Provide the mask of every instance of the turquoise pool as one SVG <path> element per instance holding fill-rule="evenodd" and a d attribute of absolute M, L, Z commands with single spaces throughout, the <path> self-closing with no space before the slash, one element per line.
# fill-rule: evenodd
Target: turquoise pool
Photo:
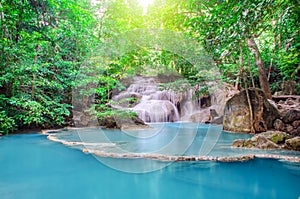
<path fill-rule="evenodd" d="M 81 198 L 107 198 L 111 199 L 118 198 L 141 198 L 145 199 L 150 198 L 242 198 L 269 198 L 288 199 L 293 198 L 297 199 L 300 195 L 300 164 L 270 159 L 255 159 L 250 161 L 225 163 L 209 161 L 174 162 L 152 172 L 144 173 L 128 173 L 116 170 L 104 164 L 92 154 L 86 154 L 76 148 L 70 147 L 48 140 L 45 135 L 37 134 L 28 134 L 24 135 L 14 135 L 0 138 L 0 199 L 14 198 L 18 199 L 51 198 Z M 148 159 L 119 159 L 113 161 L 123 167 L 130 167 L 134 165 L 148 165 L 167 164 Z M 190 148 L 186 153 L 193 153 L 194 148 Z M 101 158 L 107 160 L 112 158 Z M 220 136 L 229 136 L 224 134 Z"/>

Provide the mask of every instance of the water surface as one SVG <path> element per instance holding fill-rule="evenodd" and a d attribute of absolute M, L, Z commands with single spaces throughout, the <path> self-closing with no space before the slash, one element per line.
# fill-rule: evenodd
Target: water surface
<path fill-rule="evenodd" d="M 249 134 L 234 133 L 230 133 L 222 131 L 222 126 L 217 126 L 205 124 L 187 123 L 150 123 L 151 128 L 143 130 L 126 130 L 94 128 L 88 128 L 65 130 L 52 134 L 53 137 L 62 141 L 82 143 L 83 144 L 72 146 L 80 149 L 85 148 L 102 152 L 103 153 L 130 154 L 135 153 L 139 154 L 143 153 L 147 154 L 151 154 L 175 156 L 199 156 L 222 157 L 242 156 L 252 154 L 274 154 L 292 157 L 300 157 L 300 152 L 284 150 L 263 150 L 236 148 L 230 147 L 235 139 L 247 139 L 253 136 Z"/>
<path fill-rule="evenodd" d="M 298 198 L 300 194 L 300 164 L 268 159 L 257 159 L 245 162 L 224 163 L 207 161 L 191 162 L 176 162 L 156 171 L 142 174 L 126 173 L 113 169 L 103 164 L 91 154 L 85 154 L 80 151 L 46 139 L 45 135 L 35 134 L 31 135 L 15 135 L 0 138 L 0 193 L 1 199 L 16 198 L 32 199 L 37 198 L 110 198 L 150 198 L 243 198 Z M 147 159 L 119 159 L 119 164 L 126 168 L 134 164 L 146 165 L 159 164 L 159 162 Z"/>

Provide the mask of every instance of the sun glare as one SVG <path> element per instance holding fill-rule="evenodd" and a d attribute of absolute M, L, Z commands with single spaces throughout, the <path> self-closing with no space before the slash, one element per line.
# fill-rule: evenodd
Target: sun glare
<path fill-rule="evenodd" d="M 153 0 L 137 0 L 139 5 L 142 6 L 143 10 L 143 14 L 146 14 L 148 9 L 148 7 L 152 2 L 153 4 Z"/>

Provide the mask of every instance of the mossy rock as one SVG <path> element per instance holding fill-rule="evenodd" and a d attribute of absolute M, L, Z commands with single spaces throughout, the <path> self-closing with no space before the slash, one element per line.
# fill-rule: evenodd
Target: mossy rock
<path fill-rule="evenodd" d="M 287 133 L 280 131 L 270 131 L 266 132 L 259 134 L 265 137 L 271 141 L 277 144 L 284 144 L 286 140 L 292 138 L 290 137 L 292 136 Z"/>
<path fill-rule="evenodd" d="M 270 138 L 269 138 L 271 141 L 277 144 L 283 144 L 287 138 L 287 137 L 282 134 L 275 134 Z"/>
<path fill-rule="evenodd" d="M 300 151 L 300 137 L 298 136 L 287 140 L 286 141 L 285 143 L 287 148 L 293 150 Z"/>

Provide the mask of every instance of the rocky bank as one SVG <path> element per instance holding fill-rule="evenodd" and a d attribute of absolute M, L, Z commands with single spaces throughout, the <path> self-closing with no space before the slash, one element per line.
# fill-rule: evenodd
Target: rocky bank
<path fill-rule="evenodd" d="M 234 147 L 253 148 L 271 150 L 281 149 L 292 150 L 300 151 L 300 99 L 297 95 L 292 97 L 286 97 L 286 100 L 282 97 L 275 97 L 275 100 L 279 98 L 280 100 L 276 104 L 268 100 L 269 101 L 264 100 L 263 110 L 265 110 L 265 116 L 262 117 L 266 123 L 267 128 L 266 129 L 267 132 L 260 133 L 256 135 L 250 139 L 244 140 L 235 140 L 232 145 Z M 237 97 L 235 96 L 227 105 L 227 109 L 225 108 L 226 112 L 230 107 L 233 112 L 225 113 L 226 119 L 229 120 L 230 116 L 239 122 L 232 122 L 230 126 L 236 126 L 239 124 L 242 126 L 246 127 L 247 131 L 245 132 L 249 132 L 249 121 L 246 119 L 250 117 L 246 114 L 247 108 L 245 108 L 246 104 L 245 100 L 242 96 L 241 104 L 238 104 L 238 99 L 242 94 Z M 269 103 L 273 106 L 272 111 L 264 104 Z M 241 111 L 245 111 L 245 115 L 239 114 Z M 228 123 L 227 125 L 225 119 L 225 129 L 228 128 Z M 237 130 L 232 128 L 229 130 Z M 255 114 L 255 108 L 254 110 L 254 116 Z M 275 107 L 276 111 L 273 110 Z M 233 107 L 229 106 L 233 105 Z"/>
<path fill-rule="evenodd" d="M 284 132 L 278 131 L 269 131 L 267 132 L 261 133 L 252 137 L 251 139 L 241 140 L 241 139 L 233 141 L 232 147 L 253 148 L 268 150 L 273 150 L 280 149 L 293 150 L 300 151 L 300 138 L 299 136 L 293 137 L 289 134 Z"/>

